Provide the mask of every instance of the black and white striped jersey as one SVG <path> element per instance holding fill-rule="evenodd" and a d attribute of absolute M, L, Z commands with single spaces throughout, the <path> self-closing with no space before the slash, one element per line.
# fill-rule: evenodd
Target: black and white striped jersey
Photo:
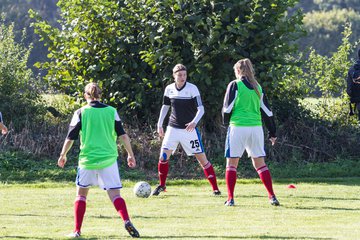
<path fill-rule="evenodd" d="M 199 120 L 203 113 L 203 107 L 200 95 L 198 88 L 193 83 L 185 82 L 184 86 L 180 89 L 177 88 L 175 83 L 168 85 L 165 89 L 163 100 L 163 105 L 167 106 L 171 106 L 171 112 L 169 120 L 169 126 L 176 128 L 184 129 L 186 128 L 185 124 L 189 123 L 195 119 L 196 124 Z M 198 107 L 202 111 L 198 118 L 194 118 L 196 117 L 199 110 Z"/>

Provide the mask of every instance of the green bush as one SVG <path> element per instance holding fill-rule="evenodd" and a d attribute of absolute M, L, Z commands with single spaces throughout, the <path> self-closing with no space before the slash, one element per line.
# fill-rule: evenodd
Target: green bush
<path fill-rule="evenodd" d="M 0 110 L 4 117 L 5 124 L 13 123 L 11 125 L 16 131 L 24 127 L 27 121 L 36 121 L 42 116 L 44 112 L 39 99 L 38 89 L 35 84 L 36 82 L 31 70 L 27 66 L 27 62 L 31 47 L 26 47 L 14 41 L 13 24 L 6 26 L 1 19 L 0 24 L 0 90 Z"/>
<path fill-rule="evenodd" d="M 234 77 L 232 66 L 239 58 L 250 57 L 254 63 L 262 86 L 271 95 L 277 94 L 274 90 L 284 79 L 284 71 L 291 76 L 294 65 L 298 63 L 287 56 L 297 51 L 293 42 L 303 34 L 301 28 L 302 14 L 298 12 L 287 16 L 287 9 L 295 4 L 296 0 L 276 1 L 262 0 L 250 1 L 246 0 L 218 1 L 214 2 L 206 0 L 195 1 L 154 1 L 111 1 L 107 0 L 71 1 L 59 0 L 58 5 L 61 11 L 60 29 L 51 26 L 41 19 L 39 15 L 31 11 L 30 13 L 35 20 L 35 30 L 49 48 L 49 62 L 37 65 L 48 70 L 47 81 L 55 88 L 67 94 L 81 93 L 85 84 L 90 81 L 97 81 L 104 90 L 104 101 L 117 107 L 131 121 L 136 120 L 142 123 L 154 123 L 160 107 L 164 86 L 172 81 L 171 70 L 176 63 L 183 62 L 189 68 L 189 81 L 198 84 L 206 110 L 205 121 L 207 129 L 214 129 L 214 123 L 218 123 L 223 96 L 226 86 Z"/>

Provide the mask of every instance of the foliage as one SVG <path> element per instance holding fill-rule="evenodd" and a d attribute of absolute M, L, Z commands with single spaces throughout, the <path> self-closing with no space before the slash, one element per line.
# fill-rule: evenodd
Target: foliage
<path fill-rule="evenodd" d="M 14 25 L 12 24 L 7 26 L 0 20 L 0 90 L 1 88 L 0 97 L 0 111 L 4 114 L 5 123 L 13 122 L 13 126 L 17 129 L 23 127 L 26 121 L 31 120 L 33 121 L 37 119 L 37 116 L 42 114 L 40 106 L 38 106 L 39 101 L 37 88 L 35 84 L 35 79 L 33 76 L 32 72 L 27 66 L 27 62 L 31 48 L 27 48 L 21 44 L 15 42 L 13 30 Z"/>
<path fill-rule="evenodd" d="M 314 3 L 318 5 L 321 10 L 343 9 L 353 9 L 358 12 L 360 12 L 360 8 L 358 0 L 314 0 Z"/>
<path fill-rule="evenodd" d="M 48 46 L 50 51 L 48 57 L 54 61 L 42 65 L 49 70 L 47 81 L 56 89 L 61 90 L 67 94 L 73 94 L 81 97 L 84 86 L 90 81 L 97 81 L 103 89 L 103 100 L 115 106 L 133 120 L 137 117 L 144 119 L 150 118 L 150 113 L 155 111 L 155 102 L 159 102 L 159 90 L 154 88 L 148 78 L 147 72 L 151 72 L 148 66 L 140 60 L 139 49 L 141 42 L 137 37 L 138 31 L 133 23 L 136 19 L 131 10 L 119 2 L 91 0 L 86 2 L 72 1 L 59 1 L 58 5 L 62 10 L 61 31 L 39 20 L 35 25 L 36 30 Z"/>
<path fill-rule="evenodd" d="M 314 49 L 319 53 L 323 55 L 329 56 L 337 50 L 337 46 L 341 44 L 342 38 L 341 32 L 345 31 L 347 27 L 346 23 L 352 23 L 352 31 L 353 33 L 350 39 L 353 42 L 357 41 L 360 37 L 360 19 L 359 12 L 352 9 L 344 9 L 334 9 L 326 11 L 318 11 L 306 13 L 304 20 L 304 27 L 307 31 L 308 35 L 299 42 L 303 48 L 311 46 Z"/>
<path fill-rule="evenodd" d="M 346 88 L 346 81 L 347 73 L 352 63 L 350 60 L 350 54 L 355 50 L 354 48 L 356 44 L 350 43 L 351 29 L 350 24 L 346 25 L 343 33 L 342 44 L 339 46 L 337 51 L 330 56 L 323 56 L 319 54 L 314 50 L 312 50 L 304 66 L 304 77 L 312 80 L 312 82 L 321 92 L 325 100 L 319 102 L 316 107 L 318 109 L 315 117 L 326 121 L 330 121 L 342 125 L 355 124 L 355 121 L 351 121 L 348 117 L 348 106 L 349 102 L 348 97 L 345 92 Z M 334 97 L 339 97 L 341 101 L 330 101 Z"/>
<path fill-rule="evenodd" d="M 5 24 L 9 24 L 14 23 L 14 33 L 16 42 L 23 42 L 25 46 L 32 45 L 32 50 L 30 53 L 28 60 L 28 65 L 35 73 L 37 68 L 33 68 L 33 64 L 39 61 L 46 61 L 47 50 L 41 42 L 39 42 L 39 38 L 30 27 L 31 18 L 29 17 L 28 12 L 29 8 L 35 9 L 40 12 L 43 17 L 53 24 L 55 24 L 58 17 L 57 7 L 56 4 L 57 0 L 0 0 L 0 11 L 3 16 L 4 14 Z M 26 35 L 22 40 L 22 33 L 23 29 L 26 29 Z"/>
<path fill-rule="evenodd" d="M 164 85 L 171 82 L 171 69 L 178 62 L 184 63 L 189 69 L 189 80 L 197 84 L 202 92 L 207 113 L 205 118 L 212 119 L 210 126 L 218 118 L 221 101 L 226 85 L 233 77 L 232 65 L 240 58 L 249 57 L 255 64 L 258 77 L 264 88 L 272 94 L 273 82 L 281 82 L 283 70 L 294 64 L 287 56 L 296 51 L 296 47 L 290 42 L 300 37 L 302 14 L 298 12 L 291 16 L 286 15 L 287 9 L 295 4 L 296 0 L 278 1 L 259 0 L 255 1 L 219 1 L 215 3 L 207 0 L 194 1 L 108 1 L 93 0 L 89 1 L 58 1 L 61 11 L 60 30 L 41 20 L 40 16 L 31 11 L 31 16 L 37 20 L 34 24 L 35 30 L 49 47 L 49 55 L 50 61 L 40 66 L 49 70 L 47 79 L 52 86 L 69 94 L 80 93 L 87 81 L 98 81 L 103 88 L 105 101 L 119 108 L 130 118 L 138 118 L 142 122 L 153 118 L 157 115 Z"/>

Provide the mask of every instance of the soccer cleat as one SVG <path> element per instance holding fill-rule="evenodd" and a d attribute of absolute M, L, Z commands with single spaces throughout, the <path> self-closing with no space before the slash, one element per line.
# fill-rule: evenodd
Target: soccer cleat
<path fill-rule="evenodd" d="M 227 206 L 234 206 L 235 205 L 234 200 L 235 199 L 232 199 L 225 201 L 224 205 Z"/>
<path fill-rule="evenodd" d="M 77 231 L 73 232 L 67 235 L 68 238 L 80 238 L 81 237 L 81 233 Z"/>
<path fill-rule="evenodd" d="M 160 193 L 161 192 L 166 190 L 166 187 L 164 186 L 158 185 L 154 190 L 151 195 L 156 196 L 158 196 Z"/>
<path fill-rule="evenodd" d="M 127 230 L 131 237 L 135 238 L 139 238 L 140 236 L 139 232 L 136 229 L 130 221 L 127 221 L 125 224 L 125 229 Z"/>
<path fill-rule="evenodd" d="M 213 192 L 213 196 L 220 196 L 221 194 L 222 193 L 218 190 L 214 190 Z"/>
<path fill-rule="evenodd" d="M 275 196 L 275 195 L 271 197 L 270 200 L 269 199 L 271 205 L 275 206 L 279 206 L 280 204 L 276 197 Z"/>

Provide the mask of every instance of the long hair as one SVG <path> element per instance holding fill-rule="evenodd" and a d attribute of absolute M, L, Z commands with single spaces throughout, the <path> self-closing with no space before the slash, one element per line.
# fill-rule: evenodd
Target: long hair
<path fill-rule="evenodd" d="M 85 94 L 86 94 L 92 99 L 99 99 L 101 95 L 102 90 L 100 88 L 97 83 L 92 82 L 92 83 L 87 84 L 85 87 Z"/>
<path fill-rule="evenodd" d="M 258 88 L 259 84 L 256 79 L 254 69 L 250 59 L 246 58 L 238 61 L 234 66 L 235 76 L 236 74 L 237 79 L 242 79 L 240 78 L 245 77 L 249 82 L 253 88 L 256 92 L 259 97 L 261 97 L 260 93 Z"/>

